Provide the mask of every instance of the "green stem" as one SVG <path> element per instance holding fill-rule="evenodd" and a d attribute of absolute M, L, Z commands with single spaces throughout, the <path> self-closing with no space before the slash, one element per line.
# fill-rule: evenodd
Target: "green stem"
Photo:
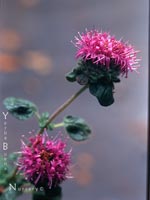
<path fill-rule="evenodd" d="M 54 123 L 53 128 L 57 128 L 65 126 L 64 125 L 64 123 L 62 121 L 61 123 L 55 124 Z"/>
<path fill-rule="evenodd" d="M 59 107 L 58 108 L 55 112 L 54 110 L 54 114 L 53 112 L 52 114 L 44 127 L 40 129 L 42 130 L 39 131 L 39 134 L 42 134 L 45 128 L 47 128 L 50 123 L 63 111 L 66 109 L 64 108 L 67 108 L 80 94 L 84 92 L 82 91 L 85 91 L 88 87 L 88 85 L 87 85 L 83 87 L 78 91 L 78 92 L 73 95 L 63 104 Z"/>

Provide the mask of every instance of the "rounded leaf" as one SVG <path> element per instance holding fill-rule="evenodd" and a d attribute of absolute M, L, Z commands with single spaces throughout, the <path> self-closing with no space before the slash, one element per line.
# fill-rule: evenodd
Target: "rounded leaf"
<path fill-rule="evenodd" d="M 100 83 L 90 84 L 89 86 L 89 90 L 92 95 L 96 96 L 99 102 L 102 106 L 109 106 L 114 103 L 113 91 L 114 87 L 114 86 L 112 82 L 106 84 L 99 82 Z"/>
<path fill-rule="evenodd" d="M 10 97 L 8 98 L 6 98 L 3 103 L 4 103 L 5 108 L 15 117 L 20 120 L 25 120 L 33 116 L 34 114 L 37 110 L 37 108 L 35 104 L 27 100 L 18 98 Z"/>
<path fill-rule="evenodd" d="M 71 82 L 75 82 L 76 80 L 76 74 L 74 70 L 66 74 L 66 79 Z"/>
<path fill-rule="evenodd" d="M 105 87 L 100 97 L 97 97 L 97 98 L 99 102 L 102 106 L 109 106 L 113 104 L 114 103 L 114 99 L 113 94 L 112 87 Z"/>
<path fill-rule="evenodd" d="M 88 139 L 89 135 L 91 134 L 91 130 L 87 123 L 86 124 L 85 120 L 79 117 L 67 116 L 64 119 L 64 125 L 67 132 L 72 139 L 76 141 L 83 141 L 87 139 Z"/>

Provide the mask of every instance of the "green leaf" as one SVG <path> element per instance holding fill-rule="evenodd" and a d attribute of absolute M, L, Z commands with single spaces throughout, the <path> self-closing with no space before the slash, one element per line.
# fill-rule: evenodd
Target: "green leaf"
<path fill-rule="evenodd" d="M 113 92 L 114 87 L 113 83 L 104 83 L 98 82 L 100 83 L 90 84 L 89 86 L 89 90 L 92 95 L 96 96 L 99 102 L 102 106 L 109 106 L 114 103 Z"/>
<path fill-rule="evenodd" d="M 47 112 L 43 112 L 45 113 L 42 113 L 40 118 L 39 121 L 39 127 L 41 128 L 45 127 L 46 124 L 48 119 L 49 119 L 49 113 Z"/>
<path fill-rule="evenodd" d="M 66 79 L 71 82 L 75 82 L 76 80 L 76 75 L 75 70 L 72 71 L 66 74 Z"/>
<path fill-rule="evenodd" d="M 64 126 L 67 132 L 72 139 L 76 141 L 83 141 L 87 139 L 88 139 L 89 135 L 91 134 L 91 130 L 90 128 L 85 121 L 85 120 L 79 117 L 67 116 L 64 119 Z"/>
<path fill-rule="evenodd" d="M 44 128 L 49 118 L 49 113 L 47 112 L 45 112 L 41 114 L 39 121 L 39 126 L 40 128 Z M 51 130 L 53 130 L 54 126 L 52 123 L 48 125 L 48 129 Z"/>
<path fill-rule="evenodd" d="M 102 97 L 99 97 L 97 98 L 99 102 L 102 106 L 109 106 L 113 104 L 114 102 L 113 92 L 112 87 L 105 87 L 101 96 Z"/>
<path fill-rule="evenodd" d="M 18 98 L 10 97 L 8 98 L 6 98 L 3 103 L 4 103 L 4 105 L 9 112 L 15 117 L 20 120 L 26 120 L 34 115 L 34 114 L 37 110 L 37 108 L 35 104 L 27 100 Z"/>
<path fill-rule="evenodd" d="M 103 91 L 103 86 L 101 84 L 95 83 L 93 84 L 89 84 L 89 90 L 92 95 L 97 96 L 95 97 L 101 96 L 101 95 Z"/>

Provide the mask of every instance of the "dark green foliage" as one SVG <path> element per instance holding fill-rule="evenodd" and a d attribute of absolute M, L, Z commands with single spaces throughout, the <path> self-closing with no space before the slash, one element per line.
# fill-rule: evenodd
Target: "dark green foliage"
<path fill-rule="evenodd" d="M 77 81 L 76 80 L 76 74 L 74 70 L 66 74 L 66 79 L 71 82 Z"/>
<path fill-rule="evenodd" d="M 88 139 L 89 135 L 91 134 L 91 130 L 90 128 L 85 121 L 85 120 L 79 117 L 67 116 L 64 119 L 64 126 L 67 132 L 72 139 L 76 141 L 83 141 L 87 139 Z"/>
<path fill-rule="evenodd" d="M 89 85 L 89 89 L 90 93 L 96 97 L 97 97 L 97 98 L 99 102 L 102 106 L 107 106 L 111 105 L 114 101 L 113 94 L 113 87 L 114 89 L 113 83 L 106 83 L 98 82 L 100 83 L 91 84 Z"/>
<path fill-rule="evenodd" d="M 88 85 L 89 87 L 90 93 L 96 97 L 101 105 L 104 106 L 108 106 L 114 103 L 113 93 L 114 87 L 114 83 L 119 82 L 120 82 L 119 76 L 121 72 L 120 69 L 120 67 L 116 65 L 112 62 L 111 63 L 109 68 L 105 66 L 101 65 L 94 64 L 91 60 L 86 61 L 83 60 L 79 61 L 78 66 L 71 71 L 71 72 L 66 75 L 66 79 L 71 82 L 77 81 L 80 85 Z"/>
<path fill-rule="evenodd" d="M 50 189 L 44 192 L 45 191 L 41 192 L 40 191 L 38 192 L 34 192 L 33 195 L 33 200 L 61 200 L 62 198 L 62 190 L 60 186 L 56 186 L 58 187 L 52 188 Z"/>
<path fill-rule="evenodd" d="M 40 128 L 44 128 L 49 118 L 49 113 L 47 112 L 45 112 L 41 114 L 39 121 L 39 126 Z M 50 130 L 53 130 L 53 124 L 51 124 L 53 123 L 49 124 L 47 128 Z"/>
<path fill-rule="evenodd" d="M 35 104 L 27 100 L 18 98 L 10 97 L 9 97 L 4 100 L 4 105 L 9 112 L 15 117 L 20 120 L 26 120 L 34 115 L 37 110 L 37 108 Z"/>

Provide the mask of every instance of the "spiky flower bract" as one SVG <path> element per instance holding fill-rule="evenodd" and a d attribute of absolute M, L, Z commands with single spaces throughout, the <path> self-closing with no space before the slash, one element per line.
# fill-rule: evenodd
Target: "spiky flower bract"
<path fill-rule="evenodd" d="M 60 183 L 68 178 L 69 173 L 69 169 L 71 158 L 71 152 L 65 152 L 66 144 L 65 142 L 60 139 L 62 138 L 50 139 L 48 136 L 46 132 L 43 133 L 45 134 L 33 136 L 29 138 L 29 143 L 32 145 L 26 145 L 22 140 L 21 155 L 21 156 L 18 161 L 19 169 L 19 170 L 23 172 L 24 176 L 32 183 L 37 187 L 42 187 L 46 189 L 50 189 L 51 187 L 55 187 L 59 185 Z"/>
<path fill-rule="evenodd" d="M 82 34 L 78 33 L 80 37 L 75 37 L 75 41 L 74 44 L 77 48 L 76 57 L 79 61 L 76 67 L 70 72 L 66 76 L 67 80 L 71 82 L 77 81 L 81 85 L 85 85 L 89 86 L 90 93 L 96 97 L 102 106 L 108 106 L 114 103 L 113 92 L 114 94 L 114 83 L 120 82 L 120 75 L 127 77 L 129 71 L 136 71 L 140 67 L 139 63 L 140 59 L 137 59 L 137 53 L 140 51 L 136 51 L 132 45 L 127 42 L 123 42 L 122 40 L 118 40 L 113 36 L 106 32 L 100 32 L 96 30 L 92 30 Z"/>

